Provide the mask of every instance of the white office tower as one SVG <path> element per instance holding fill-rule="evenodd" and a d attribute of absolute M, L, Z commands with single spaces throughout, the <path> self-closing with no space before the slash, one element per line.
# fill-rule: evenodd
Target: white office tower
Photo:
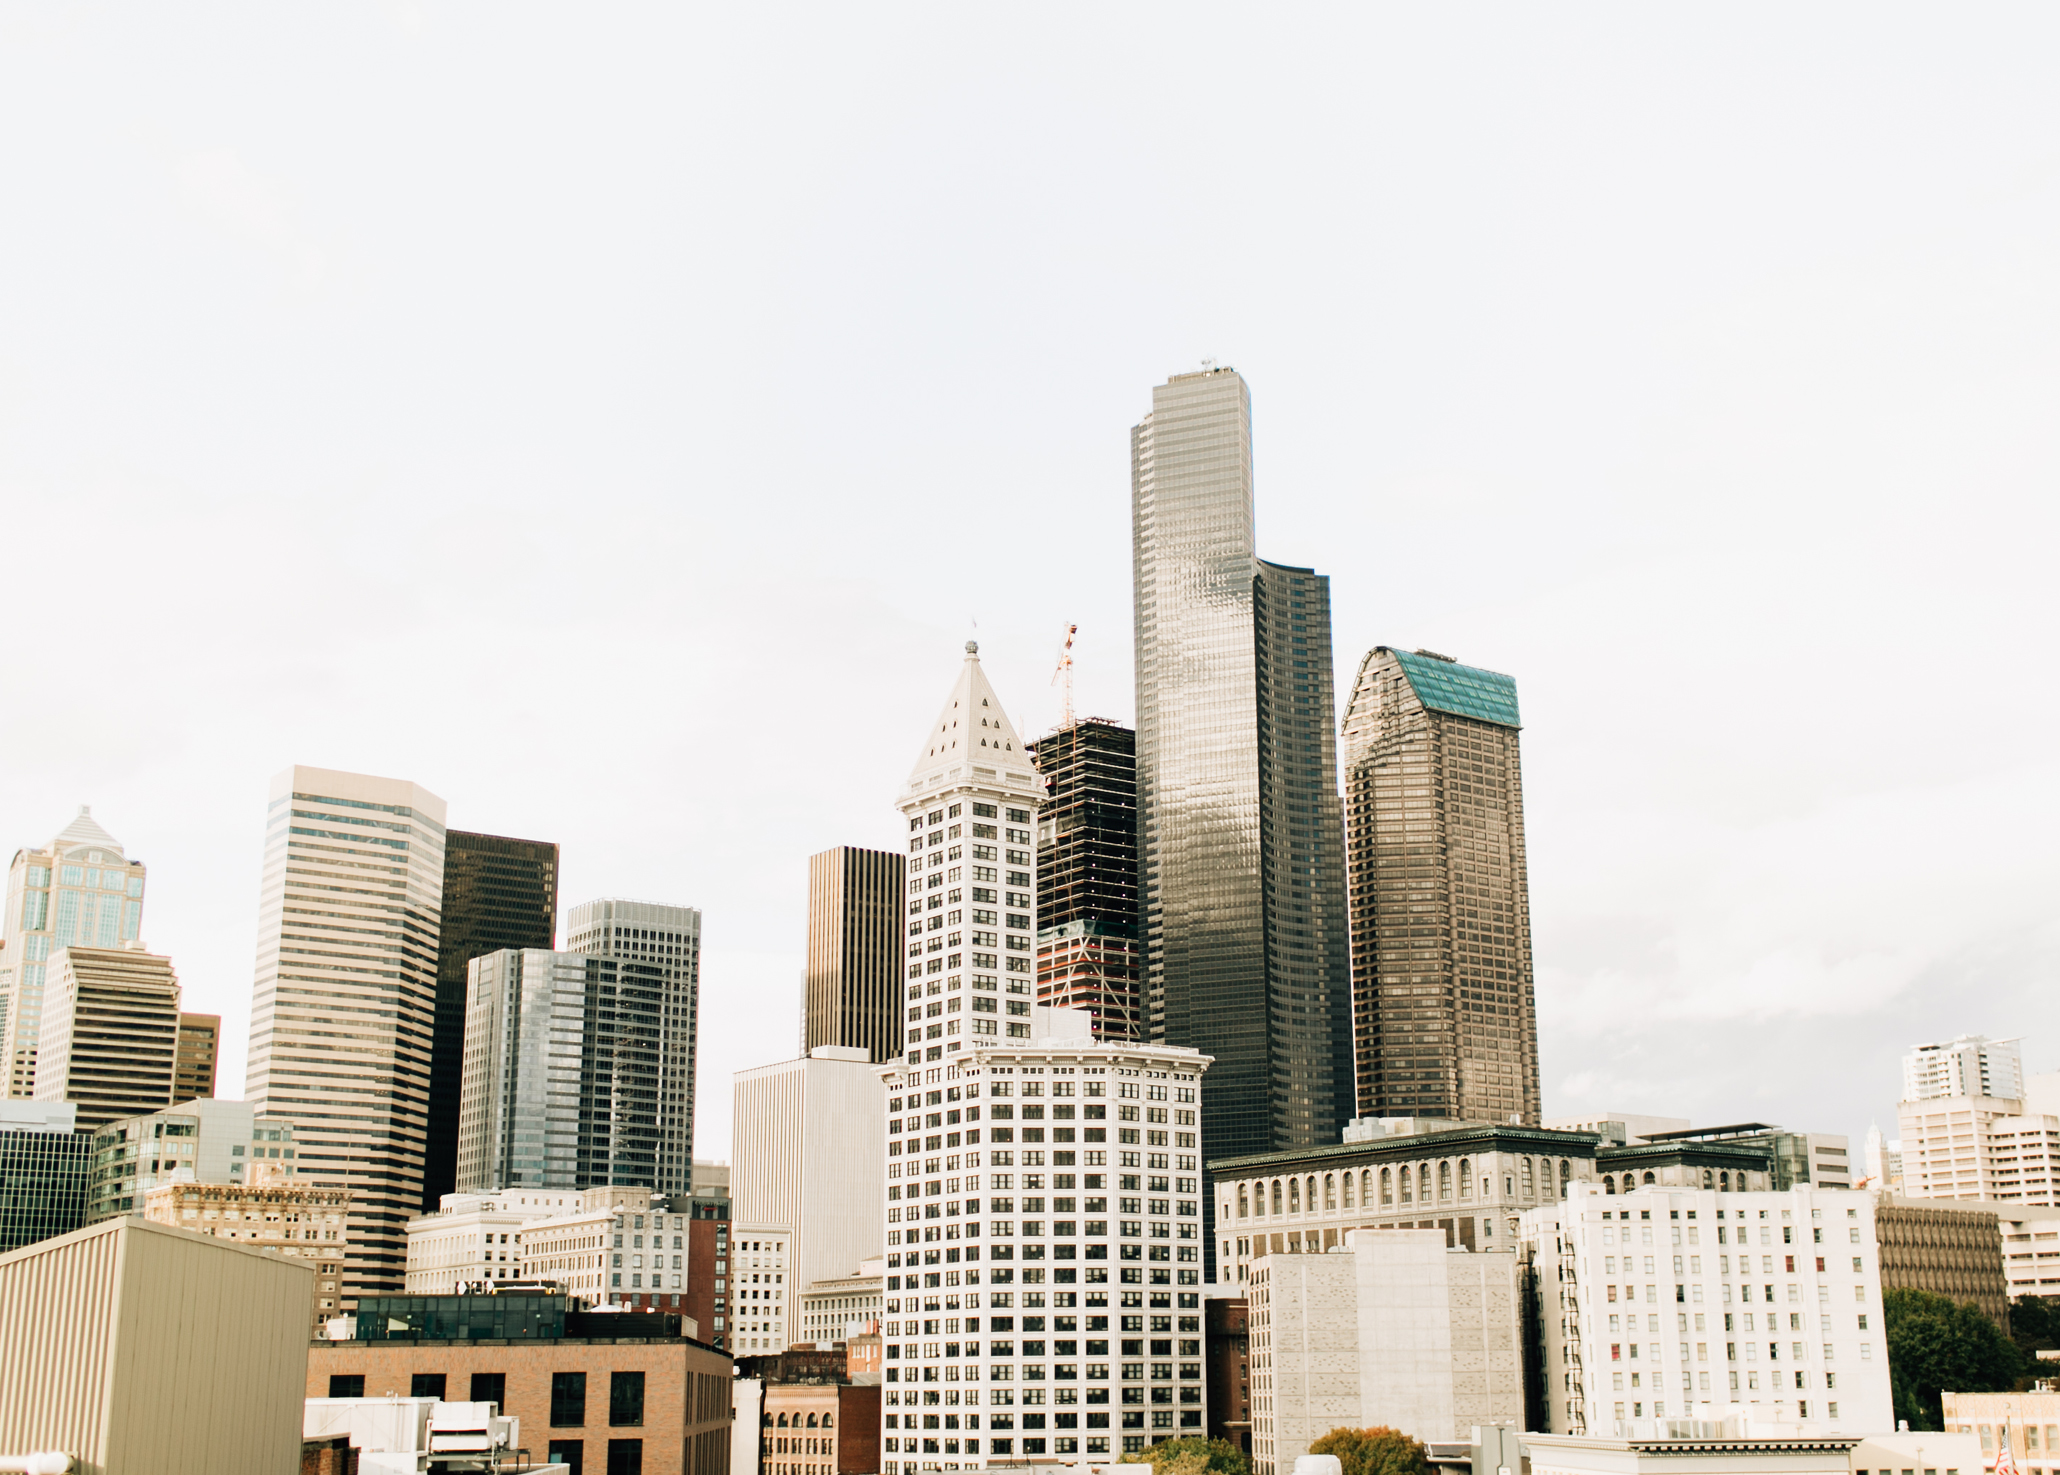
<path fill-rule="evenodd" d="M 1201 1088 L 1211 1058 L 1186 1048 L 1095 1041 L 1088 1011 L 1037 1007 L 1024 1038 L 970 1037 L 961 1053 L 935 1065 L 915 1055 L 877 1070 L 887 1090 L 883 1475 L 1039 1461 L 1095 1461 L 1207 1428 L 1202 1327 Z"/>
<path fill-rule="evenodd" d="M 600 899 L 569 910 L 566 950 L 617 961 L 616 1025 L 627 1036 L 633 1015 L 638 1046 L 612 1050 L 609 1064 L 614 1088 L 612 1114 L 618 1164 L 628 1143 L 648 1144 L 649 1177 L 642 1180 L 662 1197 L 691 1191 L 701 914 L 694 908 L 618 899 Z M 613 1182 L 629 1182 L 618 1167 Z"/>
<path fill-rule="evenodd" d="M 4 916 L 0 924 L 0 1045 L 6 1060 L 5 1096 L 33 1097 L 47 966 L 53 950 L 75 945 L 110 950 L 139 938 L 147 869 L 142 862 L 125 858 L 123 846 L 92 818 L 89 806 L 81 806 L 78 816 L 45 847 L 17 850 L 10 866 Z"/>
<path fill-rule="evenodd" d="M 806 1057 L 741 1072 L 734 1077 L 733 1147 L 729 1178 L 734 1240 L 781 1241 L 783 1279 L 758 1288 L 779 1287 L 780 1296 L 737 1297 L 738 1351 L 780 1350 L 803 1338 L 797 1287 L 849 1274 L 862 1261 L 880 1255 L 884 1185 L 879 1169 L 885 1137 L 885 1097 L 866 1048 L 821 1046 Z"/>
<path fill-rule="evenodd" d="M 1026 1038 L 1035 986 L 1034 814 L 1044 796 L 1042 783 L 979 663 L 977 642 L 968 641 L 961 673 L 925 740 L 900 800 L 908 828 L 905 1027 L 907 1059 L 935 1061 L 956 1056 L 982 1039 Z"/>
<path fill-rule="evenodd" d="M 1544 1354 L 1547 1432 L 1607 1438 L 1664 1437 L 1656 1421 L 1744 1416 L 1757 1423 L 1798 1426 L 1797 1435 L 1876 1432 L 1894 1428 L 1872 1193 L 1799 1185 L 1785 1192 L 1731 1192 L 1650 1187 L 1615 1196 L 1576 1180 L 1561 1203 L 1525 1212 L 1519 1232 L 1531 1261 Z"/>
<path fill-rule="evenodd" d="M 2025 1075 L 2016 1041 L 1965 1035 L 1949 1042 L 1920 1046 L 1904 1057 L 1904 1096 L 1896 1109 L 1901 1143 L 1902 1194 L 1915 1198 L 1992 1199 L 2005 1204 L 2060 1206 L 2060 1075 Z"/>
<path fill-rule="evenodd" d="M 1950 1041 L 1914 1047 L 1903 1059 L 1903 1101 L 1915 1101 L 1949 1097 L 1970 1096 L 2017 1100 L 2024 1096 L 2024 1076 L 2018 1039 L 1992 1040 L 1980 1035 L 1964 1035 Z"/>

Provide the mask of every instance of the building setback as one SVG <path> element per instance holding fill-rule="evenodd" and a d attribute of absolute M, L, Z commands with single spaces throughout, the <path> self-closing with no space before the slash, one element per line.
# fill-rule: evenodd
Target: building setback
<path fill-rule="evenodd" d="M 1540 1096 L 1516 687 L 1508 676 L 1458 664 L 1442 655 L 1377 647 L 1362 661 L 1344 719 L 1358 1111 L 1368 1117 L 1414 1115 L 1537 1125 Z"/>
<path fill-rule="evenodd" d="M 1088 1010 L 1099 1038 L 1143 1042 L 1148 1036 L 1143 994 L 1143 947 L 1139 923 L 1135 732 L 1104 719 L 1085 718 L 1029 744 L 1033 760 L 1049 787 L 1037 828 L 1038 897 L 1037 998 L 1042 1005 Z"/>
<path fill-rule="evenodd" d="M 902 899 L 908 862 L 900 854 L 843 846 L 822 852 L 809 858 L 809 904 L 805 984 L 804 1054 L 818 1046 L 859 1048 L 875 1063 L 895 1058 L 901 1051 Z"/>
<path fill-rule="evenodd" d="M 10 866 L 4 916 L 0 924 L 0 1046 L 5 1052 L 5 1096 L 31 1098 L 36 1091 L 36 1060 L 47 971 L 52 951 L 72 945 L 114 950 L 139 938 L 147 870 L 142 862 L 126 859 L 123 846 L 92 818 L 89 806 L 81 806 L 77 817 L 45 847 L 18 850 Z"/>
<path fill-rule="evenodd" d="M 221 1020 L 219 1015 L 182 1012 L 179 1017 L 172 1101 L 182 1102 L 215 1097 Z"/>
<path fill-rule="evenodd" d="M 423 1210 L 427 1212 L 456 1187 L 456 1161 L 464 1055 L 468 964 L 475 958 L 504 949 L 555 949 L 559 847 L 554 843 L 451 830 L 446 837 L 437 968 L 437 993 L 425 1156 Z"/>
<path fill-rule="evenodd" d="M 245 1098 L 262 1114 L 282 1116 L 296 1123 L 301 1175 L 322 1186 L 351 1189 L 353 1206 L 345 1277 L 349 1294 L 399 1292 L 405 1283 L 406 1225 L 421 1209 L 444 861 L 444 801 L 412 782 L 297 766 L 274 777 L 268 806 Z"/>
<path fill-rule="evenodd" d="M 176 1065 L 181 991 L 170 959 L 142 951 L 139 944 L 116 949 L 65 947 L 52 955 L 48 998 L 42 1011 L 35 1098 L 42 1101 L 73 1101 L 79 1104 L 78 1129 L 91 1132 L 111 1121 L 162 1108 L 171 1102 Z"/>
<path fill-rule="evenodd" d="M 567 918 L 567 949 L 616 963 L 615 1041 L 605 1064 L 597 1053 L 590 1090 L 582 1096 L 581 1112 L 607 1113 L 610 1130 L 608 1180 L 617 1184 L 644 1184 L 663 1196 L 689 1191 L 692 1182 L 693 1116 L 697 1060 L 700 912 L 690 907 L 605 898 L 572 908 Z"/>
<path fill-rule="evenodd" d="M 1132 431 L 1138 790 L 1149 1034 L 1155 1042 L 1206 1049 L 1214 1058 L 1207 1137 L 1222 1153 L 1241 1154 L 1334 1141 L 1351 1112 L 1350 1016 L 1327 581 L 1310 571 L 1260 561 L 1254 547 L 1249 394 L 1235 370 L 1213 369 L 1176 376 L 1154 389 L 1152 413 Z"/>

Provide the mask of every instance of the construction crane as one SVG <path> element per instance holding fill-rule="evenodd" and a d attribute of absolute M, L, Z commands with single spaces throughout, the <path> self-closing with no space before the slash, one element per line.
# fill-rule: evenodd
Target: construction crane
<path fill-rule="evenodd" d="M 1064 706 L 1062 728 L 1072 728 L 1075 724 L 1073 697 L 1073 661 L 1072 652 L 1074 640 L 1078 627 L 1076 623 L 1069 623 L 1051 684 L 1056 685 L 1063 681 Z"/>

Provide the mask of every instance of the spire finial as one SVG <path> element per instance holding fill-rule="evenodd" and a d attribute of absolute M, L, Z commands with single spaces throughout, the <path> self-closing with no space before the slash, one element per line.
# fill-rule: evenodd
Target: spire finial
<path fill-rule="evenodd" d="M 978 644 L 976 640 L 967 640 L 965 647 L 965 651 L 969 657 L 977 657 L 978 649 Z"/>

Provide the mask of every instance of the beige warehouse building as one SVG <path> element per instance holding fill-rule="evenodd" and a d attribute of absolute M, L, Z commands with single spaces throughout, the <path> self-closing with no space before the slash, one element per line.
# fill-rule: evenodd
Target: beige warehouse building
<path fill-rule="evenodd" d="M 311 1267 L 254 1249 L 125 1215 L 0 1257 L 0 1450 L 68 1452 L 79 1475 L 275 1475 L 298 1468 L 306 1376 Z"/>

